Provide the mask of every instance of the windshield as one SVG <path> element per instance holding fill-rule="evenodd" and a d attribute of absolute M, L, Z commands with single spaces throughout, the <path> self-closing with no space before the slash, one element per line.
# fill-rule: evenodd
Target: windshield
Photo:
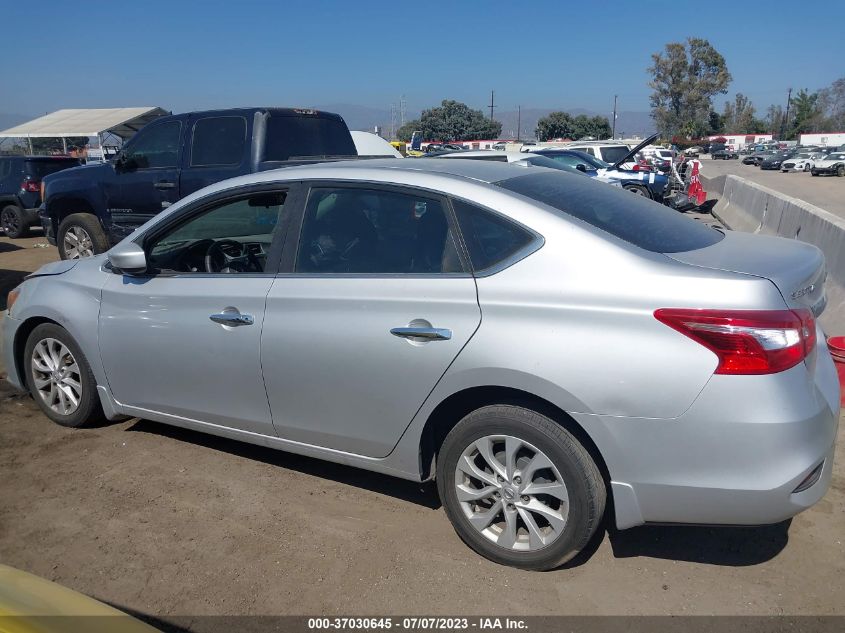
<path fill-rule="evenodd" d="M 716 243 L 724 237 L 720 232 L 696 221 L 683 216 L 665 206 L 616 188 L 604 186 L 582 178 L 573 178 L 567 174 L 544 172 L 511 178 L 494 184 L 503 188 L 549 206 L 572 218 L 576 218 L 638 247 L 654 252 L 667 253 L 688 251 L 706 247 Z"/>
<path fill-rule="evenodd" d="M 588 165 L 596 169 L 610 168 L 611 164 L 595 157 L 588 153 L 576 150 L 571 150 L 569 153 L 576 156 Z"/>

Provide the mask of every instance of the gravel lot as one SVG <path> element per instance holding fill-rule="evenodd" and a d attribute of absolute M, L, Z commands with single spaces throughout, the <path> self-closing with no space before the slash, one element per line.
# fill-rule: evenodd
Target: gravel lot
<path fill-rule="evenodd" d="M 0 560 L 123 608 L 156 616 L 216 614 L 750 614 L 845 614 L 845 475 L 841 456 L 834 468 L 833 487 L 821 503 L 787 523 L 759 528 L 646 527 L 598 535 L 589 551 L 563 570 L 535 574 L 497 566 L 475 555 L 453 534 L 433 488 L 140 420 L 133 420 L 80 431 L 52 425 L 26 396 L 13 395 L 4 382 L 0 388 Z M 35 248 L 44 239 L 0 240 L 0 285 L 3 295 L 27 272 L 57 256 L 54 248 Z"/>
<path fill-rule="evenodd" d="M 808 173 L 784 173 L 779 171 L 763 170 L 755 166 L 742 164 L 743 155 L 737 160 L 712 160 L 706 155 L 701 158 L 703 175 L 710 179 L 725 174 L 737 175 L 774 190 L 802 200 L 845 218 L 845 178 L 826 176 L 813 177 Z"/>

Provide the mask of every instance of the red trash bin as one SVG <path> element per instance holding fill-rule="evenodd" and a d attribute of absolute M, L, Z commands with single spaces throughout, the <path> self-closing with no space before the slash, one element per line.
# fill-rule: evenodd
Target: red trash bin
<path fill-rule="evenodd" d="M 828 339 L 827 343 L 838 373 L 839 381 L 841 389 L 841 404 L 845 407 L 845 336 L 836 336 Z"/>

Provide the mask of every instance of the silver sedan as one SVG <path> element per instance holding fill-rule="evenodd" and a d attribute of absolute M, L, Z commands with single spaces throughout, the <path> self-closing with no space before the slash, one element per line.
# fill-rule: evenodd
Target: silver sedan
<path fill-rule="evenodd" d="M 221 182 L 179 202 L 102 256 L 47 264 L 10 293 L 4 323 L 4 355 L 10 383 L 29 390 L 42 411 L 54 422 L 75 428 L 104 417 L 136 416 L 419 481 L 435 480 L 447 515 L 466 544 L 491 560 L 528 569 L 553 569 L 585 547 L 609 508 L 619 530 L 649 522 L 757 524 L 782 521 L 818 502 L 829 488 L 840 401 L 836 373 L 816 318 L 825 307 L 823 255 L 815 247 L 793 240 L 717 231 L 643 198 L 561 171 L 479 160 L 358 161 L 288 168 Z"/>

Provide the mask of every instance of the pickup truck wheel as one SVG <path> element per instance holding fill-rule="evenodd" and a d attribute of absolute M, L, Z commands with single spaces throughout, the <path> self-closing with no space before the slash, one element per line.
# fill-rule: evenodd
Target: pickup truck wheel
<path fill-rule="evenodd" d="M 25 222 L 20 208 L 15 205 L 7 205 L 0 213 L 0 226 L 9 238 L 15 239 L 25 236 L 29 231 L 29 227 Z"/>
<path fill-rule="evenodd" d="M 59 227 L 57 238 L 58 249 L 62 260 L 84 258 L 105 252 L 109 247 L 108 239 L 96 217 L 88 213 L 76 213 L 69 216 L 63 220 Z"/>
<path fill-rule="evenodd" d="M 464 417 L 448 434 L 438 452 L 436 476 L 439 494 L 447 514 L 459 536 L 478 553 L 497 563 L 532 570 L 546 570 L 555 568 L 573 557 L 586 546 L 599 526 L 605 508 L 606 490 L 598 468 L 586 449 L 563 427 L 544 415 L 513 405 L 484 406 Z"/>

